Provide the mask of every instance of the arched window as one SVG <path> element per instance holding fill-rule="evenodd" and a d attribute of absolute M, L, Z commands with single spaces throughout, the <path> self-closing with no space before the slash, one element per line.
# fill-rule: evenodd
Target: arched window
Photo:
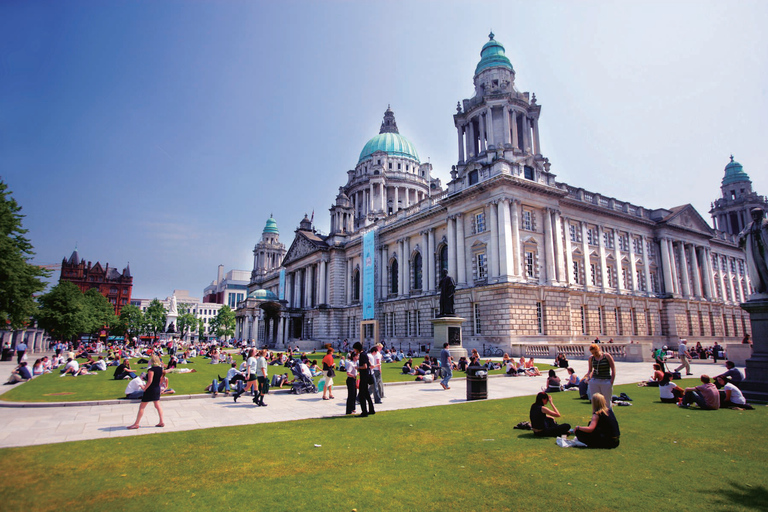
<path fill-rule="evenodd" d="M 400 291 L 398 289 L 399 271 L 398 264 L 397 260 L 394 260 L 391 265 L 391 273 L 390 271 L 391 279 L 391 284 L 390 288 L 392 294 L 396 294 Z"/>
<path fill-rule="evenodd" d="M 360 273 L 359 269 L 355 269 L 353 279 L 353 301 L 360 301 Z"/>
<path fill-rule="evenodd" d="M 448 270 L 448 251 L 447 246 L 443 246 L 440 251 L 439 256 L 439 265 L 440 269 L 438 279 L 442 278 L 442 270 Z"/>
<path fill-rule="evenodd" d="M 417 252 L 413 259 L 413 289 L 418 290 L 422 290 L 422 256 Z"/>

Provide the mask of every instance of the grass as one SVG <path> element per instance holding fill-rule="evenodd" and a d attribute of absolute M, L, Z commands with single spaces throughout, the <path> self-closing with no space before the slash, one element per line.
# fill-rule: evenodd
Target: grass
<path fill-rule="evenodd" d="M 768 495 L 767 447 L 763 435 L 768 409 L 760 405 L 753 411 L 714 411 L 686 410 L 658 402 L 658 390 L 627 385 L 615 387 L 616 393 L 624 391 L 634 399 L 634 406 L 616 408 L 622 432 L 620 448 L 613 450 L 561 449 L 550 439 L 534 438 L 530 432 L 511 429 L 517 422 L 527 419 L 531 396 L 381 413 L 366 419 L 346 417 L 222 428 L 0 450 L 3 471 L 0 483 L 4 511 L 41 510 L 144 510 L 149 507 L 165 510 L 328 510 L 483 510 L 696 511 L 700 510 L 763 511 Z M 569 392 L 556 397 L 564 422 L 583 425 L 589 421 L 590 406 Z"/>
<path fill-rule="evenodd" d="M 67 376 L 62 378 L 57 370 L 50 374 L 41 375 L 26 383 L 14 385 L 12 389 L 0 396 L 0 400 L 15 402 L 69 402 L 114 399 L 124 397 L 128 380 L 114 381 L 114 367 L 110 367 L 104 372 L 97 372 L 93 375 L 84 375 L 76 377 Z M 187 365 L 180 365 L 179 368 L 194 368 L 197 372 L 180 374 L 174 373 L 168 375 L 170 387 L 178 394 L 195 394 L 204 393 L 205 388 L 219 375 L 224 376 L 229 368 L 226 364 L 209 365 L 210 360 L 202 357 L 193 358 L 194 363 Z M 416 377 L 402 374 L 402 362 L 400 363 L 384 363 L 382 369 L 382 378 L 384 382 L 414 381 Z M 293 378 L 289 368 L 270 366 L 268 370 L 270 376 L 277 372 L 289 374 L 289 378 Z M 137 373 L 145 371 L 146 365 L 137 365 L 134 360 L 131 365 Z M 324 353 L 308 354 L 308 358 L 317 360 L 319 365 Z M 237 354 L 234 359 L 239 364 L 243 359 Z M 455 372 L 456 377 L 462 376 L 463 372 Z M 502 373 L 502 369 L 490 373 Z M 318 382 L 321 377 L 316 377 L 313 381 Z M 163 361 L 167 363 L 168 357 L 164 357 Z M 85 360 L 79 360 L 82 366 Z M 414 359 L 415 363 L 422 360 Z M 539 367 L 544 371 L 544 366 Z"/>

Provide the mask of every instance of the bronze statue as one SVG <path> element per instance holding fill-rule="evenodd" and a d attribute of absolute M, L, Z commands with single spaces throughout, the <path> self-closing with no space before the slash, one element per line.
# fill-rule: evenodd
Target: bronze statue
<path fill-rule="evenodd" d="M 739 235 L 739 246 L 745 250 L 746 256 L 748 274 L 750 278 L 753 289 L 758 294 L 768 294 L 768 220 L 764 219 L 765 211 L 761 208 L 752 208 L 751 215 L 753 220 Z"/>
<path fill-rule="evenodd" d="M 440 317 L 455 316 L 454 307 L 455 281 L 448 275 L 447 269 L 442 271 L 442 278 L 439 284 L 440 292 L 440 302 L 439 315 Z"/>

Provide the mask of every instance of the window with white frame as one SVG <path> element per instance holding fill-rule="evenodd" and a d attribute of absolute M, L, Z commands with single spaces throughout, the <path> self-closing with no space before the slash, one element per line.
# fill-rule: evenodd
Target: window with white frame
<path fill-rule="evenodd" d="M 587 230 L 587 236 L 588 244 L 592 246 L 596 246 L 599 244 L 598 237 L 598 233 L 597 228 L 593 227 L 589 227 Z"/>
<path fill-rule="evenodd" d="M 581 306 L 580 310 L 581 316 L 581 320 L 582 334 L 586 335 L 588 332 L 587 311 L 587 306 Z"/>
<path fill-rule="evenodd" d="M 581 238 L 581 231 L 578 226 L 577 226 L 573 224 L 569 224 L 569 231 L 570 239 L 572 242 L 581 243 L 582 239 Z"/>
<path fill-rule="evenodd" d="M 533 211 L 529 209 L 523 209 L 521 219 L 521 227 L 523 230 L 534 231 L 535 229 L 535 216 Z"/>
<path fill-rule="evenodd" d="M 579 284 L 583 284 L 581 278 L 580 266 L 580 262 L 575 260 L 573 262 L 573 270 L 572 268 L 573 275 L 573 279 L 574 283 Z"/>
<path fill-rule="evenodd" d="M 476 278 L 479 280 L 486 279 L 487 275 L 487 257 L 485 252 L 476 254 Z"/>
<path fill-rule="evenodd" d="M 598 320 L 599 334 L 604 335 L 605 333 L 605 325 L 604 310 L 604 306 L 599 306 L 598 309 Z"/>
<path fill-rule="evenodd" d="M 614 247 L 614 231 L 604 230 L 603 233 L 603 238 L 604 246 L 609 249 L 613 249 Z"/>
<path fill-rule="evenodd" d="M 481 233 L 486 231 L 485 214 L 484 212 L 479 212 L 474 215 L 473 220 L 473 234 Z"/>
<path fill-rule="evenodd" d="M 590 281 L 592 286 L 597 286 L 598 284 L 598 268 L 596 263 L 590 263 Z"/>
<path fill-rule="evenodd" d="M 536 305 L 537 330 L 538 334 L 544 334 L 543 311 L 543 307 L 542 302 L 537 302 Z"/>
<path fill-rule="evenodd" d="M 638 290 L 641 291 L 647 291 L 645 276 L 644 272 L 640 269 L 636 269 L 636 281 L 638 285 Z"/>
<path fill-rule="evenodd" d="M 532 278 L 536 277 L 536 253 L 531 250 L 525 250 L 525 270 L 527 278 Z"/>
<path fill-rule="evenodd" d="M 482 327 L 480 315 L 480 305 L 477 303 L 473 303 L 473 321 L 474 335 L 480 335 L 482 332 Z"/>
<path fill-rule="evenodd" d="M 608 264 L 606 270 L 608 285 L 609 287 L 616 288 L 617 282 L 616 277 L 617 279 L 616 271 L 614 267 L 610 264 Z"/>
<path fill-rule="evenodd" d="M 632 240 L 633 250 L 636 254 L 641 255 L 643 254 L 643 248 L 642 239 L 637 238 L 633 237 Z"/>
<path fill-rule="evenodd" d="M 622 287 L 625 289 L 631 289 L 630 276 L 630 270 L 626 267 L 622 267 Z"/>
<path fill-rule="evenodd" d="M 619 247 L 621 251 L 628 252 L 629 250 L 629 235 L 627 234 L 620 234 L 619 239 Z"/>

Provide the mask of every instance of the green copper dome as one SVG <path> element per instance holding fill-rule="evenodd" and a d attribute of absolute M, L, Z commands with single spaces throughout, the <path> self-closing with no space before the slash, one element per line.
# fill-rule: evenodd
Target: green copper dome
<path fill-rule="evenodd" d="M 489 35 L 489 41 L 483 47 L 481 51 L 481 59 L 476 68 L 475 75 L 486 69 L 494 67 L 503 67 L 515 72 L 509 60 L 505 55 L 505 49 L 501 44 L 494 39 L 494 35 L 491 31 Z"/>
<path fill-rule="evenodd" d="M 734 158 L 731 154 L 730 160 L 731 159 L 730 163 L 726 165 L 725 170 L 725 175 L 722 181 L 722 185 L 728 185 L 736 182 L 747 181 L 751 181 L 749 177 L 746 172 L 744 172 L 742 165 L 734 160 Z"/>
<path fill-rule="evenodd" d="M 274 292 L 267 290 L 261 289 L 257 289 L 249 294 L 248 297 L 261 300 L 278 301 L 278 298 Z"/>
<path fill-rule="evenodd" d="M 272 216 L 270 216 L 266 223 L 263 233 L 267 233 L 278 234 L 279 236 L 279 233 L 276 222 Z"/>
<path fill-rule="evenodd" d="M 380 133 L 368 141 L 361 152 L 358 163 L 372 157 L 373 153 L 377 151 L 382 151 L 393 156 L 408 158 L 420 163 L 418 154 L 412 143 L 405 137 L 399 134 L 392 110 L 388 107 L 384 115 L 384 119 L 381 126 Z"/>

